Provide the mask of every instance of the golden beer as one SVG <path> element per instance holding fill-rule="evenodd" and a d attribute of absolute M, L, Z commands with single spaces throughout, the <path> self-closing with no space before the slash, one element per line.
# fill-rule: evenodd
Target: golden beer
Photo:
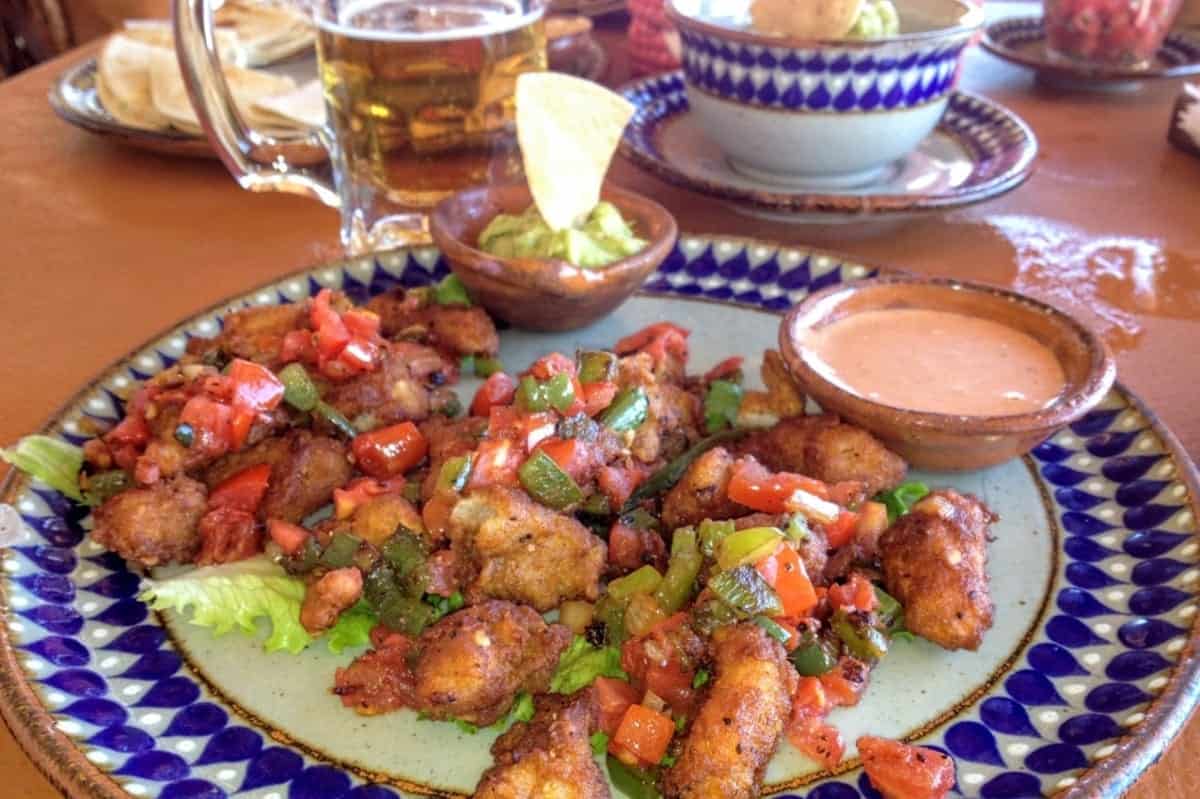
<path fill-rule="evenodd" d="M 516 78 L 524 72 L 545 70 L 546 61 L 541 2 L 526 0 L 362 0 L 336 4 L 337 13 L 318 18 L 321 77 L 334 141 L 329 143 L 343 205 L 359 211 L 364 228 L 375 228 L 392 214 L 410 229 L 414 211 L 426 209 L 451 192 L 472 184 L 513 180 L 520 176 L 520 159 L 515 137 L 513 96 Z M 364 229 L 358 232 L 378 240 L 378 231 Z"/>

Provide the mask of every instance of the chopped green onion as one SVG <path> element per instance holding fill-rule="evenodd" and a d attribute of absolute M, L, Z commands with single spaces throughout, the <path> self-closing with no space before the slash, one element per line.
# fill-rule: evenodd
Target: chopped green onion
<path fill-rule="evenodd" d="M 873 625 L 870 614 L 859 612 L 850 613 L 843 608 L 835 613 L 831 621 L 831 629 L 844 643 L 849 654 L 858 659 L 871 663 L 878 661 L 888 650 L 887 637 Z"/>
<path fill-rule="evenodd" d="M 661 767 L 670 768 L 677 762 L 676 756 L 667 754 L 660 760 L 658 765 Z"/>
<path fill-rule="evenodd" d="M 322 401 L 318 401 L 313 408 L 314 412 L 325 419 L 340 432 L 349 438 L 354 438 L 359 432 L 352 423 L 334 407 Z"/>
<path fill-rule="evenodd" d="M 475 374 L 475 355 L 465 355 L 460 359 L 459 366 L 460 373 L 464 375 L 471 374 Z"/>
<path fill-rule="evenodd" d="M 735 532 L 735 524 L 732 520 L 715 521 L 706 519 L 699 524 L 699 531 L 701 550 L 706 557 L 715 558 L 719 547 L 723 540 Z"/>
<path fill-rule="evenodd" d="M 616 373 L 617 359 L 614 353 L 603 351 L 586 351 L 579 354 L 578 359 L 579 364 L 578 377 L 581 384 L 587 384 L 612 381 Z"/>
<path fill-rule="evenodd" d="M 653 775 L 645 771 L 627 765 L 612 755 L 608 755 L 606 760 L 610 779 L 619 792 L 629 799 L 661 799 L 662 795 L 658 789 Z"/>
<path fill-rule="evenodd" d="M 722 443 L 745 435 L 743 430 L 725 430 L 703 439 L 654 473 L 635 490 L 625 504 L 625 508 L 632 508 L 649 498 L 664 493 L 674 486 L 682 477 L 687 468 L 705 452 Z"/>
<path fill-rule="evenodd" d="M 457 728 L 462 732 L 469 735 L 473 735 L 477 734 L 479 729 L 477 725 L 460 719 L 451 719 Z"/>
<path fill-rule="evenodd" d="M 304 412 L 312 411 L 317 405 L 320 400 L 320 395 L 317 387 L 303 366 L 298 363 L 289 363 L 278 373 L 278 377 L 284 386 L 284 401 L 293 407 Z"/>
<path fill-rule="evenodd" d="M 563 372 L 555 375 L 543 384 L 545 388 L 548 404 L 561 413 L 566 413 L 574 403 L 576 398 L 574 389 L 570 375 Z"/>
<path fill-rule="evenodd" d="M 699 669 L 696 673 L 693 679 L 692 684 L 693 689 L 699 689 L 709 682 L 711 678 L 710 672 L 705 669 Z"/>
<path fill-rule="evenodd" d="M 180 423 L 174 430 L 173 436 L 178 443 L 185 448 L 189 448 L 193 445 L 195 436 L 193 426 L 187 423 Z"/>
<path fill-rule="evenodd" d="M 659 531 L 661 528 L 661 523 L 657 518 L 647 511 L 641 508 L 636 508 L 621 516 L 621 522 L 626 525 L 644 531 Z"/>
<path fill-rule="evenodd" d="M 806 518 L 800 514 L 793 514 L 790 519 L 785 532 L 788 539 L 794 543 L 801 544 L 809 539 L 812 535 L 812 531 Z"/>
<path fill-rule="evenodd" d="M 929 487 L 924 483 L 917 481 L 905 482 L 891 491 L 882 492 L 876 496 L 876 500 L 883 502 L 887 509 L 889 525 L 910 511 L 912 506 L 930 493 Z"/>
<path fill-rule="evenodd" d="M 596 755 L 603 755 L 607 750 L 609 741 L 609 737 L 604 731 L 598 731 L 591 735 L 589 739 L 592 751 Z"/>
<path fill-rule="evenodd" d="M 515 403 L 525 411 L 538 412 L 547 410 L 550 404 L 550 400 L 543 384 L 531 376 L 527 375 L 520 379 L 515 395 Z"/>
<path fill-rule="evenodd" d="M 753 566 L 747 564 L 730 571 L 721 572 L 708 581 L 708 587 L 719 599 L 731 608 L 745 616 L 766 615 L 774 616 L 782 613 L 782 604 L 777 594 Z"/>
<path fill-rule="evenodd" d="M 702 565 L 703 559 L 697 544 L 695 530 L 689 526 L 675 530 L 673 535 L 671 553 L 667 571 L 655 591 L 655 598 L 660 606 L 668 615 L 681 609 L 691 597 Z"/>
<path fill-rule="evenodd" d="M 69 498 L 79 501 L 83 499 L 78 482 L 83 460 L 82 449 L 64 441 L 44 435 L 29 435 L 19 440 L 15 446 L 0 450 L 0 457 L 15 467 L 50 486 Z"/>
<path fill-rule="evenodd" d="M 635 594 L 643 593 L 648 594 L 657 590 L 662 581 L 662 576 L 653 566 L 645 565 L 633 572 L 608 584 L 608 596 L 618 602 L 625 602 Z"/>
<path fill-rule="evenodd" d="M 522 692 L 518 697 L 509 715 L 510 722 L 527 722 L 531 720 L 535 712 L 535 706 L 531 695 L 527 692 Z"/>
<path fill-rule="evenodd" d="M 638 428 L 645 420 L 648 412 L 649 402 L 645 391 L 637 386 L 624 389 L 617 394 L 613 401 L 600 417 L 600 422 L 617 433 Z"/>
<path fill-rule="evenodd" d="M 457 275 L 451 274 L 444 278 L 433 287 L 434 301 L 439 305 L 448 306 L 446 305 L 471 306 L 471 300 L 464 285 Z"/>
<path fill-rule="evenodd" d="M 583 501 L 583 493 L 573 479 L 543 450 L 536 450 L 522 465 L 518 471 L 518 476 L 523 487 L 530 496 L 547 507 L 560 510 Z"/>
<path fill-rule="evenodd" d="M 607 517 L 612 515 L 612 511 L 610 502 L 607 496 L 601 493 L 592 493 L 579 507 L 579 512 L 589 516 L 600 517 Z"/>
<path fill-rule="evenodd" d="M 734 426 L 743 398 L 743 391 L 741 386 L 729 380 L 714 380 L 709 384 L 704 401 L 704 413 L 707 432 L 711 434 L 723 429 Z"/>
<path fill-rule="evenodd" d="M 504 365 L 500 359 L 481 355 L 474 356 L 474 373 L 477 377 L 484 378 L 490 377 L 493 374 L 504 371 Z"/>
<path fill-rule="evenodd" d="M 472 464 L 472 455 L 465 455 L 452 458 L 443 463 L 439 472 L 437 488 L 451 490 L 459 494 L 465 487 L 470 475 Z"/>

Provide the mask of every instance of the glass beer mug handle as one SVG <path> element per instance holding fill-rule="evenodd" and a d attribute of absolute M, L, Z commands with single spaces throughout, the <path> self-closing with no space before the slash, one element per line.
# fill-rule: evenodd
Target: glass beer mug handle
<path fill-rule="evenodd" d="M 175 28 L 176 48 L 182 74 L 198 117 L 219 157 L 242 188 L 252 191 L 277 191 L 305 195 L 334 207 L 340 207 L 339 196 L 330 180 L 313 169 L 299 167 L 289 162 L 279 141 L 248 128 L 237 111 L 216 54 L 212 18 L 208 0 L 171 0 Z M 325 147 L 314 131 L 303 144 L 315 149 Z"/>

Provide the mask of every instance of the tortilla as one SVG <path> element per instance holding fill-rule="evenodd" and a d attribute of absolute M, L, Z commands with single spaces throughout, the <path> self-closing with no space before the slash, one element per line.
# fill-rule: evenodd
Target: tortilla
<path fill-rule="evenodd" d="M 153 46 L 174 50 L 175 46 L 173 27 L 169 20 L 149 19 L 133 19 L 125 21 L 122 35 Z M 246 61 L 241 49 L 236 31 L 229 28 L 215 28 L 215 35 L 218 52 L 222 63 L 232 63 L 241 64 Z"/>
<path fill-rule="evenodd" d="M 750 10 L 753 27 L 763 33 L 807 40 L 843 38 L 851 29 L 861 10 L 863 0 L 753 0 Z"/>
<path fill-rule="evenodd" d="M 214 19 L 218 24 L 230 26 L 236 32 L 247 63 L 251 65 L 264 65 L 281 59 L 311 47 L 315 41 L 315 30 L 309 18 L 293 9 L 283 6 L 255 3 L 248 0 L 229 0 L 214 13 Z"/>
<path fill-rule="evenodd" d="M 326 121 L 326 112 L 322 87 L 319 80 L 313 80 L 294 90 L 285 93 L 259 98 L 249 110 L 256 122 L 267 125 L 313 128 L 323 126 Z"/>
<path fill-rule="evenodd" d="M 518 77 L 515 92 L 517 134 L 527 179 L 534 202 L 547 223 L 556 231 L 571 227 L 586 217 L 600 200 L 601 187 L 623 130 L 635 111 L 634 106 L 619 95 L 596 83 L 564 74 L 543 72 L 522 74 Z"/>
<path fill-rule="evenodd" d="M 97 64 L 97 92 L 104 107 L 114 118 L 126 125 L 151 130 L 162 130 L 169 126 L 167 118 L 155 108 L 152 99 L 148 64 L 154 52 L 164 52 L 174 59 L 174 51 L 155 47 L 122 34 L 116 34 L 107 41 L 100 54 Z"/>
<path fill-rule="evenodd" d="M 155 108 L 174 125 L 183 130 L 199 133 L 203 130 L 193 107 L 173 52 L 159 49 L 152 54 L 150 65 L 150 83 L 152 100 Z M 225 66 L 223 70 L 230 91 L 239 110 L 249 109 L 258 99 L 290 91 L 296 87 L 294 81 L 286 77 L 234 66 Z"/>

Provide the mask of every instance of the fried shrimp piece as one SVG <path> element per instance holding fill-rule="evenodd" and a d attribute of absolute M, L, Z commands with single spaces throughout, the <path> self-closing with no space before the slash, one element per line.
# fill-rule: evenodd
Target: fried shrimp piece
<path fill-rule="evenodd" d="M 289 331 L 307 328 L 309 310 L 307 302 L 269 306 L 258 306 L 241 309 L 228 314 L 222 320 L 223 327 L 220 334 L 210 339 L 195 338 L 188 342 L 188 353 L 200 356 L 219 356 L 223 360 L 241 358 L 259 363 L 275 369 L 283 365 L 280 355 L 283 339 Z"/>
<path fill-rule="evenodd" d="M 179 476 L 150 486 L 129 489 L 113 496 L 94 512 L 93 540 L 128 560 L 147 567 L 172 563 L 190 563 L 202 546 L 198 525 L 206 509 L 207 493 L 202 483 L 183 476 Z"/>
<path fill-rule="evenodd" d="M 702 455 L 689 467 L 680 480 L 670 491 L 664 499 L 662 521 L 668 530 L 699 523 L 705 519 L 722 520 L 748 514 L 750 510 L 729 499 L 726 494 L 735 459 L 724 447 L 715 447 Z"/>
<path fill-rule="evenodd" d="M 221 458 L 205 471 L 205 480 L 210 488 L 248 467 L 259 464 L 270 464 L 271 472 L 267 492 L 259 509 L 259 517 L 264 520 L 274 518 L 297 523 L 330 501 L 334 490 L 347 482 L 352 472 L 344 444 L 337 439 L 312 433 L 306 430 L 294 430 L 282 436 L 266 439 L 251 447 Z"/>
<path fill-rule="evenodd" d="M 775 426 L 748 436 L 737 448 L 740 454 L 750 454 L 772 470 L 795 472 L 830 483 L 857 481 L 863 483 L 868 496 L 894 487 L 903 481 L 907 467 L 901 458 L 888 450 L 867 431 L 842 422 L 834 415 L 792 417 L 781 421 Z"/>
<path fill-rule="evenodd" d="M 531 608 L 502 601 L 487 601 L 448 616 L 424 631 L 416 643 L 417 654 L 413 662 L 415 708 L 437 719 L 459 719 L 482 726 L 490 725 L 509 711 L 518 692 L 540 693 L 546 691 L 560 655 L 573 637 L 568 628 L 557 624 L 549 625 Z"/>
<path fill-rule="evenodd" d="M 752 623 L 741 623 L 734 626 L 720 628 L 713 635 L 711 648 L 715 666 L 715 676 L 708 695 L 690 728 L 677 761 L 663 776 L 663 792 L 670 799 L 709 799 L 716 796 L 725 799 L 751 799 L 758 796 L 766 766 L 774 752 L 791 713 L 792 698 L 798 678 L 781 645 Z"/>
<path fill-rule="evenodd" d="M 994 620 L 986 570 L 988 527 L 999 518 L 974 496 L 961 494 L 949 489 L 934 492 L 914 505 L 911 512 L 898 520 L 881 536 L 880 547 L 885 589 L 903 604 L 907 629 L 949 650 L 960 649 L 976 650 Z"/>
<path fill-rule="evenodd" d="M 330 384 L 323 394 L 323 399 L 351 421 L 367 417 L 377 425 L 388 425 L 408 420 L 421 422 L 437 409 L 434 390 L 449 383 L 455 371 L 435 350 L 409 342 L 396 342 L 388 345 L 378 368 L 342 382 Z"/>
<path fill-rule="evenodd" d="M 569 696 L 545 694 L 535 699 L 535 714 L 529 722 L 517 724 L 494 743 L 491 750 L 496 763 L 482 776 L 473 799 L 608 799 L 611 794 L 606 780 L 592 754 L 588 736 L 595 725 L 595 711 L 589 691 L 586 689 Z"/>
<path fill-rule="evenodd" d="M 317 635 L 331 627 L 342 612 L 357 602 L 362 595 L 363 585 L 362 571 L 353 566 L 330 570 L 308 586 L 300 613 L 300 623 L 310 634 Z"/>
<path fill-rule="evenodd" d="M 699 399 L 669 378 L 670 369 L 657 368 L 654 359 L 647 353 L 641 352 L 619 359 L 617 381 L 619 388 L 640 387 L 647 394 L 648 406 L 646 421 L 636 429 L 630 448 L 633 455 L 643 463 L 652 463 L 661 458 L 671 458 L 681 453 L 694 438 L 698 437 Z"/>
<path fill-rule="evenodd" d="M 586 599 L 593 602 L 599 595 L 599 580 L 605 566 L 606 545 L 573 517 L 553 511 L 530 499 L 524 492 L 497 486 L 473 491 L 456 504 L 450 517 L 449 536 L 462 568 L 472 575 L 468 583 L 468 599 L 490 598 L 507 599 L 531 605 L 542 613 L 569 599 Z"/>
<path fill-rule="evenodd" d="M 382 333 L 389 337 L 402 336 L 420 341 L 455 356 L 472 355 L 495 356 L 499 348 L 499 338 L 494 323 L 483 309 L 476 307 L 460 307 L 429 304 L 426 295 L 421 295 L 398 288 L 370 300 L 365 307 L 380 315 Z"/>
<path fill-rule="evenodd" d="M 393 633 L 376 642 L 375 648 L 358 657 L 350 665 L 336 670 L 333 693 L 339 697 L 343 704 L 361 715 L 377 715 L 413 705 L 413 675 L 408 661 L 415 645 L 415 640 L 398 633 Z M 377 641 L 374 630 L 371 639 Z"/>

